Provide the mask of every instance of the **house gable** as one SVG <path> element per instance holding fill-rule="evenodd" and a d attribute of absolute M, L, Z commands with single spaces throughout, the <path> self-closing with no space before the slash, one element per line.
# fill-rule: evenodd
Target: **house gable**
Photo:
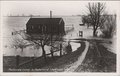
<path fill-rule="evenodd" d="M 62 18 L 30 18 L 27 23 L 26 26 L 26 30 L 28 34 L 34 34 L 32 33 L 38 34 L 36 33 L 43 34 L 60 34 L 61 32 L 61 34 L 65 33 L 64 28 L 64 22 Z"/>

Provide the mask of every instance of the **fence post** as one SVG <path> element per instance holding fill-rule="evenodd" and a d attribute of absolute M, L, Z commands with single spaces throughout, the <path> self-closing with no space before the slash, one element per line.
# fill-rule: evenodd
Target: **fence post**
<path fill-rule="evenodd" d="M 32 57 L 32 68 L 34 68 L 34 57 Z"/>
<path fill-rule="evenodd" d="M 16 67 L 17 69 L 19 65 L 19 61 L 20 57 L 18 54 L 16 57 Z"/>
<path fill-rule="evenodd" d="M 62 56 L 62 44 L 60 44 L 60 56 Z"/>

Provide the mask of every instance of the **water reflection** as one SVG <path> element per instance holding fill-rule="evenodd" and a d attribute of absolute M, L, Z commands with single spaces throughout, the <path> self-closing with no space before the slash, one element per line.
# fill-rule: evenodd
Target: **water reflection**
<path fill-rule="evenodd" d="M 81 44 L 80 43 L 70 42 L 70 43 L 72 47 L 72 51 L 76 51 L 79 46 L 80 48 Z"/>
<path fill-rule="evenodd" d="M 2 50 L 4 50 L 3 54 L 5 55 L 3 56 L 14 56 L 19 55 L 23 57 L 31 57 L 33 56 L 37 57 L 42 56 L 42 49 L 41 48 L 37 49 L 34 48 L 34 46 L 29 46 L 23 49 L 25 50 L 22 52 L 21 53 L 21 49 L 17 49 L 9 47 L 6 48 L 5 46 L 4 49 Z M 81 45 L 80 43 L 70 42 L 72 48 L 72 52 L 76 51 L 78 47 L 82 46 Z M 50 53 L 50 51 L 51 47 L 46 45 L 45 44 L 45 48 L 44 46 L 46 53 L 46 54 Z M 65 42 L 64 41 L 62 50 L 63 52 L 67 50 L 65 49 L 68 44 L 68 42 Z M 57 52 L 55 53 L 54 54 L 54 55 L 58 55 L 61 53 Z"/>

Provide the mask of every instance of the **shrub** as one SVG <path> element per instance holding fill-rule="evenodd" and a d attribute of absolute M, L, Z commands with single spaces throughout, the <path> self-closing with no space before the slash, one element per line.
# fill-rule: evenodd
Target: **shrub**
<path fill-rule="evenodd" d="M 116 28 L 116 16 L 112 15 L 108 15 L 110 16 L 106 17 L 106 20 L 103 27 L 100 29 L 102 29 L 103 37 L 108 38 L 114 37 L 112 36 L 114 35 Z"/>

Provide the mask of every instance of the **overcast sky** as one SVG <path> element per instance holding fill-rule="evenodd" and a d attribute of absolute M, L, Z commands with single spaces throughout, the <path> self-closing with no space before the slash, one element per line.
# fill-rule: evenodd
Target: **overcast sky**
<path fill-rule="evenodd" d="M 86 13 L 84 12 L 88 12 L 87 11 L 86 7 L 88 3 L 87 1 L 2 1 L 1 4 L 2 9 L 0 10 L 2 10 L 2 14 L 5 15 L 12 13 L 10 14 L 15 15 L 19 14 L 19 15 L 23 14 L 27 15 L 31 14 L 38 15 L 49 15 L 49 11 L 51 10 L 53 11 L 53 15 L 81 15 Z M 120 7 L 119 6 L 120 3 L 118 2 L 110 1 L 112 2 L 105 2 L 106 4 L 106 11 L 111 14 L 115 14 Z"/>

